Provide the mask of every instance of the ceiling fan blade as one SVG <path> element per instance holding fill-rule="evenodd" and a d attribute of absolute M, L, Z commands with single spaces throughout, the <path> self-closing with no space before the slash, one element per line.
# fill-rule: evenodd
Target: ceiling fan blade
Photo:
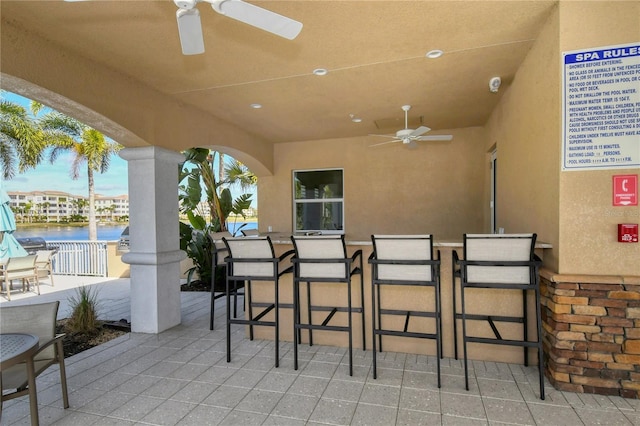
<path fill-rule="evenodd" d="M 415 140 L 424 141 L 451 141 L 453 137 L 452 135 L 433 135 L 429 136 L 422 136 L 415 139 Z"/>
<path fill-rule="evenodd" d="M 396 135 L 394 134 L 388 134 L 384 135 L 382 134 L 369 134 L 368 136 L 384 137 L 389 138 L 396 138 Z"/>
<path fill-rule="evenodd" d="M 393 140 L 385 142 L 374 144 L 369 146 L 369 147 L 373 147 L 385 145 L 393 143 L 402 142 L 401 140 L 397 139 L 395 140 Z"/>
<path fill-rule="evenodd" d="M 176 13 L 179 34 L 183 55 L 194 55 L 204 53 L 204 43 L 200 15 L 198 9 L 194 8 L 192 9 L 178 9 Z"/>
<path fill-rule="evenodd" d="M 250 25 L 272 33 L 281 37 L 291 40 L 295 39 L 301 31 L 303 24 L 297 21 L 243 1 L 241 0 L 213 0 L 212 6 L 216 12 Z"/>
<path fill-rule="evenodd" d="M 409 142 L 403 145 L 409 149 L 413 149 L 417 148 L 418 144 L 414 141 L 412 140 Z"/>
<path fill-rule="evenodd" d="M 420 127 L 413 131 L 409 136 L 412 137 L 416 137 L 428 132 L 431 130 L 429 127 L 424 126 L 420 126 Z"/>

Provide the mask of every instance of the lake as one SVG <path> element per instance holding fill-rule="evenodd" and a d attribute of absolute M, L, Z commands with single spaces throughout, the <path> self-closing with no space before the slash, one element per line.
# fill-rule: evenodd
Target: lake
<path fill-rule="evenodd" d="M 40 237 L 45 239 L 45 241 L 84 241 L 88 240 L 88 226 L 80 227 L 75 227 L 60 225 L 54 225 L 56 226 L 19 228 L 13 233 L 16 238 L 31 237 Z M 98 240 L 107 241 L 117 241 L 127 225 L 104 225 L 97 228 Z M 237 229 L 243 224 L 239 222 L 229 224 L 229 231 L 233 233 Z M 257 229 L 259 223 L 255 222 L 250 222 L 242 229 Z"/>

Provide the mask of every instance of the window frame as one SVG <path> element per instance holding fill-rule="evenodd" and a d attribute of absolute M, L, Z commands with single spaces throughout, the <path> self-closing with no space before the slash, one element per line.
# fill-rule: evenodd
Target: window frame
<path fill-rule="evenodd" d="M 345 183 L 344 168 L 334 167 L 329 168 L 297 169 L 292 170 L 292 227 L 294 234 L 316 234 L 341 235 L 345 233 Z M 324 172 L 322 171 L 333 172 L 340 172 L 341 176 L 342 193 L 341 197 L 310 199 L 300 199 L 296 198 L 296 178 L 299 173 L 312 172 Z M 321 205 L 325 203 L 340 203 L 341 207 L 342 229 L 336 230 L 314 229 L 297 229 L 297 208 L 299 204 L 317 204 Z"/>

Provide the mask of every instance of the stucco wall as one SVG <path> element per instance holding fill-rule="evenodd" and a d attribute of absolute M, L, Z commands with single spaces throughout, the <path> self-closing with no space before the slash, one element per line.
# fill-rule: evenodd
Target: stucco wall
<path fill-rule="evenodd" d="M 366 237 L 373 233 L 431 233 L 440 238 L 460 238 L 464 232 L 483 232 L 483 214 L 482 187 L 484 168 L 484 130 L 480 128 L 468 128 L 442 132 L 454 134 L 452 142 L 425 142 L 415 149 L 408 149 L 399 144 L 369 147 L 378 141 L 369 137 L 309 142 L 276 144 L 274 154 L 275 163 L 273 176 L 261 176 L 258 185 L 259 197 L 260 227 L 263 232 L 270 226 L 276 231 L 292 232 L 292 171 L 299 169 L 326 168 L 344 168 L 345 202 L 345 231 L 347 235 Z"/>
<path fill-rule="evenodd" d="M 560 86 L 558 44 L 558 10 L 556 9 L 550 16 L 533 47 L 518 71 L 512 83 L 506 91 L 487 124 L 486 151 L 495 146 L 497 153 L 497 188 L 496 192 L 497 226 L 504 228 L 506 233 L 533 232 L 538 233 L 538 240 L 551 243 L 554 248 L 545 252 L 545 266 L 556 270 L 559 263 L 558 255 L 559 201 L 559 130 L 561 113 L 558 95 Z"/>
<path fill-rule="evenodd" d="M 640 275 L 640 246 L 636 244 L 617 243 L 617 223 L 638 222 L 640 215 L 640 207 L 611 207 L 612 174 L 638 173 L 638 169 L 625 169 L 598 171 L 561 172 L 562 124 L 562 52 L 572 50 L 636 42 L 640 39 L 640 2 L 561 2 L 557 10 L 552 14 L 487 124 L 486 151 L 495 144 L 498 155 L 497 216 L 499 225 L 507 232 L 537 231 L 539 239 L 553 244 L 553 250 L 545 254 L 545 267 L 566 274 L 619 275 Z M 485 179 L 485 195 L 489 183 Z"/>
<path fill-rule="evenodd" d="M 622 174 L 638 174 L 640 170 L 636 169 L 560 172 L 560 182 L 559 262 L 558 272 L 566 274 L 573 273 L 601 275 L 640 275 L 640 244 L 617 243 L 617 223 L 640 223 L 640 207 L 612 207 L 612 176 Z M 560 2 L 559 16 L 561 32 L 559 42 L 560 52 L 597 47 L 640 42 L 640 2 L 612 1 L 597 2 Z"/>

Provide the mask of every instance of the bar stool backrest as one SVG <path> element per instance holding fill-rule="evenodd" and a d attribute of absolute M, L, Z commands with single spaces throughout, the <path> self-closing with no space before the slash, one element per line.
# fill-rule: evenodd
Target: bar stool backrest
<path fill-rule="evenodd" d="M 372 239 L 375 253 L 375 259 L 380 260 L 391 261 L 395 260 L 402 261 L 412 260 L 423 261 L 431 261 L 433 257 L 432 235 L 424 234 L 426 235 L 373 235 Z M 377 271 L 378 275 L 377 278 L 381 280 L 429 281 L 433 280 L 431 266 L 419 265 L 397 264 L 378 264 Z"/>
<path fill-rule="evenodd" d="M 464 234 L 464 255 L 465 261 L 492 261 L 496 262 L 505 261 L 534 261 L 534 251 L 536 234 Z M 533 284 L 530 267 L 524 266 L 477 266 L 469 265 L 466 272 L 467 282 L 484 283 L 498 283 Z"/>
<path fill-rule="evenodd" d="M 232 262 L 232 268 L 230 274 L 237 277 L 258 277 L 273 278 L 275 274 L 276 261 L 274 262 L 275 255 L 272 243 L 269 237 L 253 237 L 251 238 L 240 237 L 236 238 L 222 238 L 229 251 L 229 256 L 232 260 L 239 259 L 250 259 L 256 261 L 238 262 Z"/>
<path fill-rule="evenodd" d="M 227 257 L 227 248 L 223 240 L 222 241 L 223 237 L 227 238 L 231 238 L 233 237 L 231 233 L 227 231 L 223 231 L 219 232 L 213 232 L 209 234 L 213 241 L 214 245 L 213 250 L 216 256 L 215 261 L 215 265 L 224 265 L 224 258 Z"/>
<path fill-rule="evenodd" d="M 347 257 L 345 244 L 343 235 L 332 235 L 328 236 L 296 236 L 292 237 L 296 253 L 296 257 L 300 260 L 298 273 L 300 278 L 324 278 L 347 279 L 349 275 L 349 265 L 345 262 Z M 342 262 L 311 262 L 314 260 L 331 259 L 340 259 Z M 306 263 L 304 260 L 310 260 Z"/>

